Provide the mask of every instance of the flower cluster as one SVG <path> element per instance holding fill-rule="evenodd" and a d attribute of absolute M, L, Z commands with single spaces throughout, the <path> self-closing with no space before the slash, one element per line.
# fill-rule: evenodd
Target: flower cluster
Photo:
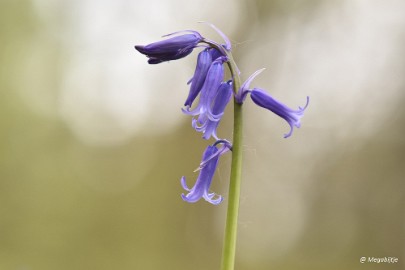
<path fill-rule="evenodd" d="M 263 69 L 257 71 L 253 74 L 238 88 L 235 84 L 235 77 L 225 78 L 224 68 L 225 64 L 236 67 L 236 70 L 231 70 L 231 74 L 240 73 L 231 57 L 232 46 L 228 38 L 214 25 L 210 24 L 219 34 L 224 39 L 225 43 L 221 44 L 206 38 L 196 31 L 190 30 L 177 32 L 167 35 L 167 39 L 144 46 L 136 44 L 135 49 L 139 52 L 147 56 L 149 64 L 155 64 L 183 58 L 191 54 L 194 49 L 202 48 L 198 55 L 194 75 L 188 83 L 190 87 L 189 93 L 182 109 L 183 113 L 192 116 L 192 126 L 197 132 L 201 132 L 203 138 L 207 140 L 213 136 L 215 143 L 207 147 L 203 154 L 202 161 L 198 169 L 200 173 L 194 185 L 191 189 L 187 186 L 185 177 L 181 177 L 181 184 L 188 193 L 182 196 L 183 200 L 193 203 L 203 198 L 210 203 L 218 204 L 223 200 L 222 196 L 210 192 L 210 187 L 220 156 L 233 149 L 230 141 L 218 138 L 217 129 L 227 105 L 233 96 L 236 103 L 242 104 L 249 93 L 253 102 L 259 106 L 269 110 L 287 121 L 291 130 L 283 136 L 286 138 L 291 136 L 294 127 L 300 127 L 300 120 L 309 102 L 308 96 L 306 105 L 295 110 L 290 108 L 273 98 L 270 94 L 259 88 L 250 89 L 250 83 Z M 193 104 L 199 95 L 198 105 Z"/>

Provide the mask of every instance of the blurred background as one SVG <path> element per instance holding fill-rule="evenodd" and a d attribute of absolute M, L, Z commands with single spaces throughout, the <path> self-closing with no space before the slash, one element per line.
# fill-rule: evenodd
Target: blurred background
<path fill-rule="evenodd" d="M 236 269 L 405 269 L 405 263 L 405 86 L 405 2 L 400 0 L 376 1 L 354 0 L 325 1 L 311 0 L 223 0 L 171 0 L 86 0 L 76 1 L 48 0 L 0 0 L 0 269 L 32 270 L 109 269 L 219 269 L 226 208 L 231 155 L 223 156 L 213 182 L 212 190 L 224 196 L 226 201 L 216 207 L 203 201 L 191 205 L 182 201 L 180 179 L 184 175 L 191 186 L 199 174 L 194 172 L 208 143 L 191 128 L 191 119 L 180 111 L 189 90 L 186 83 L 193 74 L 197 52 L 185 59 L 153 66 L 147 64 L 147 59 L 133 49 L 133 45 L 157 41 L 165 34 L 184 29 L 196 29 L 208 38 L 223 41 L 212 29 L 197 21 L 210 21 L 225 32 L 233 42 L 235 56 L 244 80 L 257 69 L 267 68 L 251 85 L 262 88 L 292 108 L 305 105 L 306 95 L 311 98 L 300 128 L 288 140 L 282 137 L 290 128 L 282 119 L 256 106 L 248 98 L 245 104 L 244 162 Z M 232 105 L 219 128 L 219 137 L 232 139 Z M 397 264 L 359 263 L 362 257 L 398 257 Z"/>

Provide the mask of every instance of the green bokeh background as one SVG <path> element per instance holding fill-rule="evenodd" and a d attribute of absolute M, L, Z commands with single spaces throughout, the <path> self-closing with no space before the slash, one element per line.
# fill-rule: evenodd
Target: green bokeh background
<path fill-rule="evenodd" d="M 186 175 L 190 184 L 197 175 L 193 173 L 207 144 L 190 128 L 190 119 L 184 117 L 178 109 L 185 98 L 186 86 L 157 92 L 153 98 L 165 103 L 165 94 L 178 95 L 177 104 L 170 105 L 182 121 L 161 133 L 149 130 L 147 125 L 120 143 L 106 144 L 94 143 L 81 139 L 59 113 L 59 102 L 69 59 L 63 39 L 59 38 L 57 31 L 69 30 L 69 21 L 64 16 L 64 7 L 69 1 L 49 1 L 59 13 L 38 13 L 30 1 L 0 0 L 0 269 L 32 270 L 99 269 L 219 269 L 226 202 L 217 207 L 205 203 L 187 204 L 181 200 L 180 176 Z M 405 46 L 400 46 L 389 74 L 395 74 L 370 86 L 358 100 L 367 100 L 375 94 L 395 88 L 389 102 L 374 103 L 376 107 L 389 108 L 379 115 L 362 113 L 362 102 L 346 121 L 334 117 L 348 110 L 344 102 L 336 107 L 333 93 L 345 94 L 346 89 L 339 89 L 340 76 L 326 84 L 323 92 L 287 91 L 277 92 L 291 104 L 301 104 L 307 94 L 311 96 L 311 102 L 301 128 L 287 141 L 280 137 L 287 127 L 269 113 L 246 104 L 245 160 L 242 193 L 240 233 L 236 269 L 404 269 L 405 253 L 405 110 L 403 105 L 405 94 Z M 234 20 L 233 32 L 227 34 L 234 40 L 242 40 L 235 50 L 242 71 L 249 62 L 252 71 L 266 65 L 266 58 L 244 56 L 256 46 L 262 50 L 268 45 L 258 42 L 263 26 L 270 21 L 282 32 L 293 32 L 291 20 L 304 25 L 320 14 L 319 9 L 343 8 L 349 1 L 246 1 L 231 1 L 239 10 L 240 19 Z M 182 14 L 182 5 L 193 5 L 213 16 L 205 19 L 222 26 L 232 14 L 215 11 L 227 7 L 211 6 L 201 1 L 172 1 L 178 8 L 167 11 L 175 22 Z M 160 31 L 158 17 L 154 17 L 153 9 L 161 7 L 159 1 L 139 1 L 137 8 L 150 12 L 150 21 L 132 27 L 139 29 L 146 24 L 156 28 L 152 35 L 144 34 L 151 41 L 159 37 L 155 33 L 179 30 L 167 27 Z M 273 62 L 266 75 L 258 80 L 263 85 L 276 82 L 278 70 L 285 69 L 285 63 L 276 57 L 286 51 L 282 47 L 265 53 Z M 212 189 L 226 197 L 230 158 L 224 156 Z M 32 43 L 39 40 L 47 46 L 42 58 L 26 67 Z M 361 256 L 396 257 L 400 260 L 395 264 L 359 264 Z M 187 65 L 190 72 L 181 77 L 185 82 L 192 72 L 194 61 L 188 59 L 171 67 L 156 67 L 170 77 L 180 65 Z M 399 1 L 384 1 L 384 5 L 369 16 L 379 18 L 379 12 L 390 15 L 386 10 L 400 10 L 405 6 Z M 219 131 L 227 138 L 231 137 L 232 111 L 230 107 Z M 392 23 L 398 30 L 394 43 L 405 45 L 405 23 L 400 20 Z M 131 51 L 129 57 L 148 72 L 153 72 L 144 59 Z M 294 231 L 294 240 L 284 247 L 277 235 L 290 235 L 289 229 Z M 304 46 L 308 41 L 292 33 L 293 47 Z M 375 119 L 368 132 L 357 134 L 355 128 Z M 375 44 L 377 60 L 385 42 L 383 35 L 381 44 Z M 34 103 L 45 104 L 45 114 L 29 104 Z M 292 224 L 297 213 L 301 214 L 299 230 Z M 247 251 L 251 245 L 259 247 L 255 257 Z M 360 27 L 355 22 L 347 21 L 343 13 L 341 23 Z M 97 14 L 98 1 L 88 1 Z M 182 25 L 183 30 L 202 18 L 197 19 Z M 312 66 L 312 55 L 306 55 L 308 67 Z M 126 80 L 142 80 L 135 73 Z M 360 80 L 375 80 L 366 73 Z M 314 36 L 329 34 L 315 29 Z M 290 196 L 292 191 L 300 196 L 300 201 Z M 263 128 L 263 120 L 268 117 L 270 122 Z M 155 89 L 134 89 L 134 91 L 155 91 Z M 143 42 L 133 35 L 133 43 Z M 298 80 L 292 73 L 291 78 L 279 80 Z M 356 79 L 352 79 L 350 85 L 358 85 Z M 104 35 L 109 36 L 111 29 L 106 29 Z M 151 121 L 151 126 L 159 124 L 157 120 Z M 124 6 L 129 1 L 116 1 Z M 41 85 L 32 90 L 29 85 Z M 330 70 L 337 73 L 345 70 Z"/>

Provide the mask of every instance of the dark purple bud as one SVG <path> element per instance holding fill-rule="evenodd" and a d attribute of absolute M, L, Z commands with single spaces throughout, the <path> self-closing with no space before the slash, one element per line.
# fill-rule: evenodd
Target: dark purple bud
<path fill-rule="evenodd" d="M 149 58 L 148 63 L 151 64 L 156 64 L 167 61 L 179 59 L 185 57 L 190 54 L 197 45 L 203 38 L 198 32 L 194 31 L 186 31 L 190 34 L 185 34 L 177 36 L 170 38 L 144 46 L 142 45 L 136 45 L 135 49 Z M 166 36 L 173 35 L 170 34 Z M 179 33 L 177 32 L 172 34 Z"/>
<path fill-rule="evenodd" d="M 301 126 L 300 121 L 309 102 L 309 97 L 307 97 L 307 103 L 302 109 L 300 106 L 298 110 L 294 110 L 288 107 L 280 102 L 276 100 L 264 91 L 260 89 L 254 88 L 251 92 L 251 100 L 259 106 L 267 109 L 271 111 L 286 120 L 290 126 L 290 131 L 286 135 L 285 133 L 284 138 L 291 136 L 294 126 L 298 128 Z"/>

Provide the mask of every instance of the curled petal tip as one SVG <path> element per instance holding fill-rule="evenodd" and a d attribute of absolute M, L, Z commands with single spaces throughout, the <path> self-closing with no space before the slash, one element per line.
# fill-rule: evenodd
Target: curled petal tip
<path fill-rule="evenodd" d="M 293 131 L 293 127 L 291 127 L 289 133 L 283 135 L 285 136 L 282 137 L 287 138 L 291 136 Z"/>
<path fill-rule="evenodd" d="M 309 104 L 309 99 L 310 99 L 308 95 L 307 97 L 306 101 L 307 100 L 305 105 L 302 109 L 302 107 L 299 107 L 300 110 L 305 110 Z"/>
<path fill-rule="evenodd" d="M 192 200 L 187 197 L 187 195 L 181 194 L 182 199 L 187 202 L 190 203 L 194 203 L 197 201 Z"/>
<path fill-rule="evenodd" d="M 185 177 L 183 175 L 181 179 L 181 184 L 183 188 L 187 191 L 190 191 L 189 187 L 187 186 Z"/>
<path fill-rule="evenodd" d="M 212 204 L 214 205 L 218 205 L 219 204 L 223 201 L 223 197 L 219 195 L 217 196 L 220 196 L 216 199 L 211 199 L 213 198 L 207 199 L 205 200 Z M 216 195 L 214 194 L 212 197 L 213 197 Z"/>

